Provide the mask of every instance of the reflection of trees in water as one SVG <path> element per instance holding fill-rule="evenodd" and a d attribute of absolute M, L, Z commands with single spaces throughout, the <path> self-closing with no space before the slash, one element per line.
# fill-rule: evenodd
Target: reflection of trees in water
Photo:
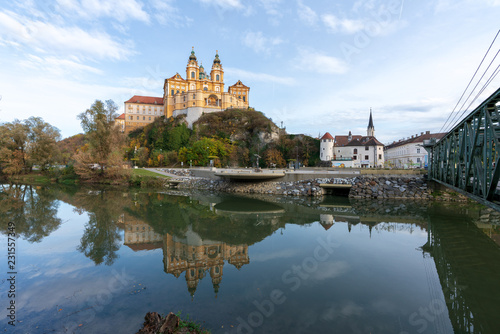
<path fill-rule="evenodd" d="M 0 185 L 0 199 L 2 204 L 0 207 L 0 225 L 3 233 L 7 233 L 8 222 L 14 222 L 16 225 L 16 233 L 30 242 L 39 242 L 59 227 L 62 221 L 57 216 L 58 203 L 53 190 L 48 187 L 42 187 L 36 190 L 32 186 L 26 185 Z"/>
<path fill-rule="evenodd" d="M 121 245 L 121 238 L 119 229 L 117 224 L 124 208 L 130 203 L 128 196 L 121 191 L 111 190 L 92 190 L 83 188 L 71 197 L 71 204 L 75 206 L 75 211 L 81 214 L 86 212 L 90 220 L 86 223 L 84 233 L 81 239 L 81 243 L 78 250 L 91 259 L 98 265 L 104 262 L 107 265 L 111 265 L 118 256 L 116 253 Z"/>
<path fill-rule="evenodd" d="M 183 237 L 189 226 L 204 239 L 216 240 L 232 244 L 243 244 L 250 245 L 262 240 L 271 234 L 278 228 L 275 223 L 271 224 L 267 221 L 263 221 L 263 215 L 254 214 L 239 216 L 218 215 L 208 204 L 202 204 L 198 201 L 186 196 L 177 196 L 161 194 L 136 194 L 137 202 L 125 210 L 133 216 L 144 221 L 154 228 L 155 232 L 163 235 L 167 234 Z"/>

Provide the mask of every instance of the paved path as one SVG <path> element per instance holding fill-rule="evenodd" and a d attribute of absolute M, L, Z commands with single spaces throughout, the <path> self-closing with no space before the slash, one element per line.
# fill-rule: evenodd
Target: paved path
<path fill-rule="evenodd" d="M 171 177 L 172 178 L 179 178 L 180 176 L 162 171 L 160 169 L 156 168 L 144 168 L 142 169 L 146 170 L 160 174 Z"/>

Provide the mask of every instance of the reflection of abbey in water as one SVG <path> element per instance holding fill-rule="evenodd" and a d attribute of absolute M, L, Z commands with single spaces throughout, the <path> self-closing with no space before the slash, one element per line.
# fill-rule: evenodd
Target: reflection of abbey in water
<path fill-rule="evenodd" d="M 207 272 L 209 272 L 212 282 L 215 294 L 217 294 L 222 277 L 224 262 L 225 261 L 239 269 L 244 265 L 249 263 L 248 250 L 248 245 L 229 245 L 223 242 L 208 240 L 204 240 L 195 232 L 189 227 L 183 238 L 181 238 L 167 234 L 163 237 L 164 271 L 173 275 L 178 278 L 182 272 L 186 272 L 185 276 L 191 296 L 194 296 L 199 281 L 205 277 Z"/>
<path fill-rule="evenodd" d="M 225 261 L 239 269 L 244 265 L 249 263 L 248 249 L 248 245 L 230 245 L 224 242 L 209 240 L 204 240 L 195 232 L 189 226 L 183 237 L 179 237 L 169 234 L 161 235 L 155 232 L 152 227 L 142 221 L 127 214 L 122 214 L 120 221 L 124 228 L 124 244 L 135 251 L 163 248 L 163 254 L 164 270 L 167 274 L 171 274 L 178 278 L 184 271 L 187 284 L 188 290 L 193 297 L 200 280 L 205 277 L 208 271 L 211 279 L 216 296 L 222 279 L 224 262 Z"/>

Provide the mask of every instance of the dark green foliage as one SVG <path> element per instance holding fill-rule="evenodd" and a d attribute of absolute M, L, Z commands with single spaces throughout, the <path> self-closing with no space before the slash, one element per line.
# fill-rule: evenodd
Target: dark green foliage
<path fill-rule="evenodd" d="M 184 162 L 187 166 L 191 161 L 194 166 L 206 166 L 210 160 L 209 156 L 218 156 L 215 162 L 216 166 L 250 166 L 256 164 L 256 155 L 260 156 L 259 163 L 261 168 L 269 165 L 264 158 L 265 152 L 275 152 L 274 157 L 282 157 L 286 161 L 296 158 L 298 145 L 298 153 L 301 164 L 308 166 L 315 165 L 319 159 L 319 140 L 303 135 L 287 135 L 285 131 L 279 128 L 261 112 L 250 109 L 229 109 L 223 111 L 204 114 L 193 124 L 193 130 L 189 130 L 186 125 L 185 116 L 166 119 L 159 119 L 145 127 L 129 134 L 130 140 L 128 151 L 128 160 L 135 160 L 138 165 L 154 167 L 163 166 L 179 166 L 179 162 Z M 283 160 L 278 159 L 281 166 Z"/>

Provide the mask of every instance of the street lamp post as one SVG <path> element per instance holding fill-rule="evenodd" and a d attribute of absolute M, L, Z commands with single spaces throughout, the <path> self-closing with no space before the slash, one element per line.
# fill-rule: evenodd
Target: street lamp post
<path fill-rule="evenodd" d="M 298 154 L 298 144 L 296 147 L 296 169 L 299 169 L 299 165 Z"/>

